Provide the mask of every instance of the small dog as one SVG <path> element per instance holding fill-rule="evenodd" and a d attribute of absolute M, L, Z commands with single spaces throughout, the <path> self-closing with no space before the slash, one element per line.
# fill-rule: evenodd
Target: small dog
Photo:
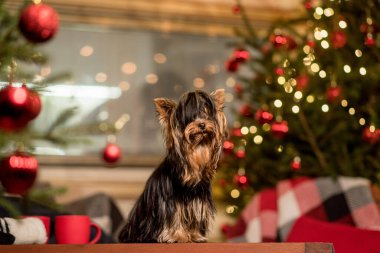
<path fill-rule="evenodd" d="M 202 91 L 189 92 L 182 95 L 177 105 L 173 100 L 162 98 L 154 99 L 159 120 L 162 126 L 167 150 L 167 154 L 163 161 L 148 179 L 144 190 L 130 213 L 126 224 L 119 235 L 119 241 L 123 243 L 148 243 L 152 242 L 169 243 L 198 242 L 205 242 L 209 224 L 214 219 L 215 209 L 211 194 L 211 181 L 216 171 L 222 148 L 222 141 L 225 136 L 226 128 L 226 119 L 223 112 L 224 96 L 224 90 L 220 89 L 208 94 Z"/>

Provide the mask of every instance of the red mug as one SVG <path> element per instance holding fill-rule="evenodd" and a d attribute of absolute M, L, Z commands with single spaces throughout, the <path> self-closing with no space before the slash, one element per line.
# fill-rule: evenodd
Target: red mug
<path fill-rule="evenodd" d="M 89 216 L 81 215 L 60 215 L 55 217 L 55 235 L 57 244 L 94 244 L 100 239 L 101 235 L 101 230 L 99 226 L 90 220 Z M 90 231 L 91 227 L 96 228 L 96 234 L 94 238 L 90 241 Z"/>
<path fill-rule="evenodd" d="M 37 218 L 41 220 L 45 228 L 46 232 L 47 239 L 45 243 L 48 243 L 50 235 L 50 217 L 48 216 L 28 215 L 30 216 L 21 216 L 21 218 Z"/>

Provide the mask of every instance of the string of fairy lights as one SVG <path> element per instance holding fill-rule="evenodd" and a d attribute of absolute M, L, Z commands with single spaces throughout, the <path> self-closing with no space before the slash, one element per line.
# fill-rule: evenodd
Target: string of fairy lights
<path fill-rule="evenodd" d="M 327 72 L 321 68 L 316 62 L 316 58 L 313 52 L 313 48 L 306 44 L 303 48 L 303 52 L 307 55 L 304 59 L 304 66 L 310 66 L 311 71 L 318 74 L 321 79 L 325 79 L 327 76 Z M 315 40 L 320 42 L 321 48 L 326 49 L 330 48 L 330 45 L 328 41 L 329 34 L 327 30 L 326 30 L 318 26 L 314 28 L 314 36 Z M 328 18 L 332 18 L 335 14 L 334 9 L 329 7 L 324 9 L 321 7 L 316 7 L 313 16 L 316 20 L 320 20 L 323 15 Z M 348 109 L 347 113 L 353 116 L 356 115 L 357 110 L 353 106 L 349 106 L 347 99 L 341 99 L 341 106 Z M 373 29 L 368 29 L 368 30 L 364 44 L 367 46 L 373 46 L 374 44 L 373 33 L 372 35 Z M 348 28 L 348 23 L 344 20 L 344 16 L 340 16 L 337 22 L 340 29 L 344 30 Z M 367 76 L 367 70 L 365 66 L 360 66 L 357 70 L 361 76 Z M 346 74 L 350 74 L 353 71 L 351 66 L 348 64 L 343 65 L 343 70 Z M 358 59 L 362 58 L 363 54 L 362 49 L 355 49 L 353 53 Z M 359 117 L 358 123 L 363 126 L 367 123 L 365 117 Z M 373 24 L 373 20 L 370 16 L 366 18 L 366 23 L 370 28 Z M 321 108 L 323 112 L 329 112 L 329 106 L 325 103 Z M 369 128 L 369 132 L 375 132 L 376 128 L 373 123 L 370 123 Z M 346 43 L 346 39 L 344 33 L 339 34 L 343 39 L 344 43 L 341 45 L 335 47 L 343 47 Z M 309 95 L 307 100 L 309 103 L 314 102 L 312 95 Z M 334 77 L 331 83 L 332 88 L 337 86 Z"/>
<path fill-rule="evenodd" d="M 307 45 L 303 46 L 303 51 L 305 55 L 303 59 L 304 64 L 312 73 L 317 74 L 322 79 L 328 78 L 328 74 L 326 70 L 322 69 L 320 65 L 317 61 L 318 60 L 314 52 L 314 48 L 315 44 L 311 45 Z M 275 71 L 279 75 L 277 78 L 277 84 L 283 86 L 286 93 L 294 93 L 294 102 L 299 103 L 304 97 L 302 90 L 294 90 L 298 83 L 298 80 L 292 77 L 286 79 L 284 68 L 280 68 Z M 321 48 L 328 50 L 330 48 L 330 44 L 328 41 L 329 35 L 328 31 L 317 26 L 314 30 L 313 38 L 320 43 Z M 323 15 L 328 18 L 332 17 L 336 14 L 333 9 L 329 7 L 324 9 L 321 7 L 316 7 L 313 16 L 316 20 L 320 20 Z M 347 108 L 348 115 L 356 116 L 357 110 L 352 106 L 350 106 L 347 99 L 343 99 L 339 102 L 343 108 Z M 305 99 L 309 104 L 314 103 L 318 98 L 312 94 L 308 94 Z M 279 109 L 285 105 L 281 99 L 275 99 L 273 102 L 273 106 Z M 341 18 L 338 22 L 338 26 L 342 29 L 346 29 L 348 25 L 346 21 Z M 367 76 L 367 70 L 365 66 L 360 66 L 357 71 L 362 76 Z M 353 70 L 349 64 L 345 64 L 342 69 L 346 74 L 350 74 Z M 227 86 L 232 87 L 238 84 L 231 76 L 226 82 Z M 291 111 L 295 114 L 300 113 L 300 105 L 294 104 L 296 105 L 291 105 Z M 363 55 L 362 49 L 355 49 L 353 53 L 359 60 Z M 321 111 L 327 113 L 330 109 L 329 103 L 323 103 L 321 106 Z M 358 123 L 363 126 L 367 125 L 367 120 L 363 117 L 358 117 Z M 259 135 L 253 139 L 255 144 L 261 144 L 263 138 Z M 242 126 L 240 130 L 243 135 L 245 135 L 249 133 L 247 126 Z M 282 65 L 285 68 L 289 68 L 290 64 L 288 59 L 284 59 Z M 369 129 L 372 133 L 377 130 L 373 123 L 370 123 Z M 265 123 L 262 127 L 264 131 L 270 131 L 270 125 Z M 337 87 L 336 80 L 331 80 L 331 87 L 333 88 Z M 340 96 L 341 88 L 335 89 L 336 97 Z M 366 21 L 368 25 L 372 25 L 374 23 L 370 17 Z M 271 78 L 266 80 L 267 85 L 272 83 Z M 234 122 L 235 127 L 239 127 L 240 122 Z M 334 97 L 334 90 L 331 90 L 333 94 Z M 371 34 L 369 37 L 373 37 Z"/>

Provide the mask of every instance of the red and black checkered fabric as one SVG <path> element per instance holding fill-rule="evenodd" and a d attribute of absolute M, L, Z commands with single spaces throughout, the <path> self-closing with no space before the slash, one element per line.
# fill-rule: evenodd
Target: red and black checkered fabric
<path fill-rule="evenodd" d="M 314 179 L 302 177 L 297 179 L 287 180 L 279 182 L 275 188 L 265 190 L 255 195 L 243 211 L 239 220 L 235 225 L 229 226 L 224 226 L 224 232 L 229 241 L 244 242 L 264 242 L 285 241 L 295 222 L 302 217 L 306 217 L 321 221 L 348 225 L 359 228 L 375 230 L 380 230 L 380 215 L 371 193 L 370 188 L 370 182 L 362 178 L 340 177 L 336 180 L 330 178 L 324 177 Z"/>

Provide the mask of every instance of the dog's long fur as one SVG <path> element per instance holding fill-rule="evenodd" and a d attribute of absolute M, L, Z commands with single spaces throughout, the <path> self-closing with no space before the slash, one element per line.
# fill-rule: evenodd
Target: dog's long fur
<path fill-rule="evenodd" d="M 211 181 L 215 173 L 222 148 L 222 142 L 226 128 L 226 120 L 223 112 L 224 90 L 217 90 L 210 94 L 200 91 L 188 92 L 181 96 L 178 104 L 172 100 L 163 98 L 155 99 L 155 103 L 159 119 L 162 126 L 167 150 L 167 154 L 163 161 L 148 179 L 144 190 L 131 211 L 126 223 L 119 236 L 119 241 L 124 243 L 159 242 L 171 243 L 180 242 L 205 242 L 210 223 L 214 219 L 215 209 L 211 194 Z"/>

